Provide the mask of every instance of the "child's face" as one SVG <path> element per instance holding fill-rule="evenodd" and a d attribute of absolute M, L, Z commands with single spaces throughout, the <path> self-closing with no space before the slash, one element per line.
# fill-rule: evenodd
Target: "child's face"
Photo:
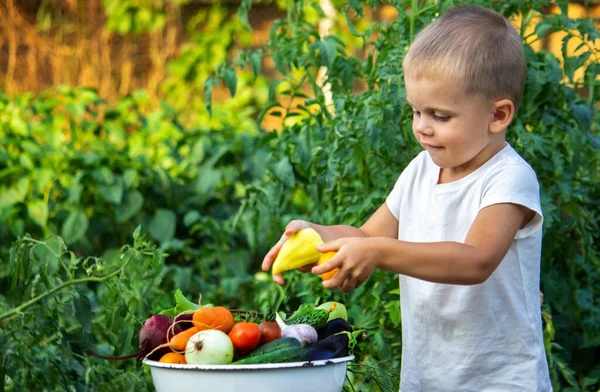
<path fill-rule="evenodd" d="M 406 76 L 405 83 L 408 103 L 413 109 L 413 132 L 418 141 L 429 153 L 433 161 L 440 167 L 461 177 L 468 174 L 478 168 L 497 151 L 498 142 L 498 135 L 490 131 L 490 124 L 494 117 L 494 109 L 493 104 L 475 95 L 466 93 L 463 88 L 447 82 Z"/>

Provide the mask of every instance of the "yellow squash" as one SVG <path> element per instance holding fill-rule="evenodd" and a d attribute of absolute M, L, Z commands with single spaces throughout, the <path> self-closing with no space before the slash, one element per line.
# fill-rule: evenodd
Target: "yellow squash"
<path fill-rule="evenodd" d="M 305 265 L 317 262 L 322 254 L 315 248 L 319 245 L 323 243 L 323 241 L 319 234 L 312 228 L 306 228 L 293 235 L 283 245 L 279 252 L 277 257 L 272 266 L 272 274 L 278 274 L 284 271 L 296 269 Z"/>

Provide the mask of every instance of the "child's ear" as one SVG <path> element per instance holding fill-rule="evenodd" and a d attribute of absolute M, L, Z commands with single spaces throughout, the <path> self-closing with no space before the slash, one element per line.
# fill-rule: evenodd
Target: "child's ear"
<path fill-rule="evenodd" d="M 508 99 L 503 99 L 494 102 L 492 109 L 492 120 L 489 125 L 491 133 L 498 133 L 504 131 L 508 127 L 511 122 L 513 118 L 515 113 L 515 109 L 514 105 L 512 101 Z"/>

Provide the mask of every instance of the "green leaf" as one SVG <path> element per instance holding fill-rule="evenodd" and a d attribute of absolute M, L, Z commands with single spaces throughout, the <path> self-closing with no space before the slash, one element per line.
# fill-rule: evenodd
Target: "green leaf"
<path fill-rule="evenodd" d="M 193 211 L 188 211 L 185 215 L 183 221 L 185 226 L 188 227 L 192 226 L 195 223 L 201 218 L 201 214 L 197 211 L 195 210 L 191 210 Z"/>
<path fill-rule="evenodd" d="M 0 209 L 6 209 L 22 201 L 23 198 L 16 189 L 10 189 L 8 190 L 4 190 L 0 191 Z"/>
<path fill-rule="evenodd" d="M 137 190 L 133 190 L 126 193 L 122 203 L 120 205 L 116 206 L 115 211 L 117 222 L 122 223 L 132 218 L 139 212 L 142 207 L 144 203 L 144 198 L 142 194 Z"/>
<path fill-rule="evenodd" d="M 23 136 L 27 136 L 28 134 L 28 127 L 26 122 L 17 114 L 13 113 L 11 117 L 10 126 L 11 129 L 15 134 Z"/>
<path fill-rule="evenodd" d="M 320 53 L 327 68 L 332 68 L 337 54 L 337 48 L 335 40 L 331 39 L 331 37 L 326 37 L 324 40 L 318 41 L 315 44 Z"/>
<path fill-rule="evenodd" d="M 572 106 L 573 114 L 574 116 L 585 131 L 589 131 L 592 125 L 594 114 L 594 112 L 592 108 L 585 104 L 574 104 Z"/>
<path fill-rule="evenodd" d="M 113 173 L 111 169 L 105 166 L 102 166 L 102 167 L 95 169 L 92 173 L 93 178 L 98 182 L 102 184 L 110 184 L 114 183 L 115 179 L 115 175 Z"/>
<path fill-rule="evenodd" d="M 213 85 L 213 81 L 212 77 L 210 77 L 206 79 L 204 86 L 204 98 L 205 106 L 210 116 L 211 114 L 212 116 L 212 97 Z"/>
<path fill-rule="evenodd" d="M 117 349 L 116 353 L 121 353 L 125 354 L 127 352 L 123 350 L 128 350 L 131 342 L 132 342 L 135 332 L 133 327 L 130 324 L 124 323 L 119 328 L 114 331 L 120 334 L 116 341 L 117 342 L 116 349 Z"/>
<path fill-rule="evenodd" d="M 556 0 L 556 2 L 558 5 L 561 11 L 562 15 L 564 15 L 564 17 L 568 17 L 569 0 Z"/>
<path fill-rule="evenodd" d="M 237 87 L 237 78 L 236 73 L 234 68 L 230 67 L 226 69 L 223 77 L 232 97 L 235 96 L 236 91 Z"/>
<path fill-rule="evenodd" d="M 82 117 L 85 112 L 85 107 L 83 103 L 79 102 L 73 102 L 65 104 L 65 108 L 73 117 L 77 118 Z"/>
<path fill-rule="evenodd" d="M 87 334 L 91 333 L 92 329 L 92 320 L 93 316 L 91 303 L 89 299 L 86 295 L 80 293 L 73 301 L 75 312 L 75 316 L 77 320 L 82 327 L 82 330 Z"/>
<path fill-rule="evenodd" d="M 551 29 L 551 25 L 549 21 L 545 20 L 544 20 L 539 23 L 535 25 L 534 31 L 536 35 L 540 38 L 544 37 L 550 30 Z"/>
<path fill-rule="evenodd" d="M 268 100 L 270 102 L 274 102 L 276 101 L 277 89 L 280 83 L 284 82 L 284 79 L 277 79 L 272 82 L 269 87 Z"/>
<path fill-rule="evenodd" d="M 59 258 L 58 258 L 61 254 L 60 250 L 54 249 L 47 244 L 37 244 L 31 249 L 32 254 L 37 261 L 42 265 L 46 267 L 49 275 L 55 274 L 59 268 Z"/>
<path fill-rule="evenodd" d="M 186 298 L 184 294 L 182 293 L 181 289 L 177 289 L 174 295 L 175 303 L 175 307 L 163 310 L 160 314 L 166 315 L 170 317 L 174 317 L 180 314 L 185 312 L 185 313 L 199 309 L 199 304 L 193 302 Z M 202 307 L 207 307 L 206 305 Z"/>
<path fill-rule="evenodd" d="M 200 168 L 197 178 L 194 185 L 194 190 L 196 194 L 200 199 L 201 202 L 204 202 L 208 200 L 213 197 L 215 190 L 221 180 L 223 174 L 221 171 L 214 169 L 211 165 L 207 163 Z"/>
<path fill-rule="evenodd" d="M 600 136 L 596 136 L 591 133 L 591 131 L 587 131 L 587 136 L 591 144 L 594 149 L 600 150 Z"/>
<path fill-rule="evenodd" d="M 123 182 L 120 177 L 115 183 L 108 185 L 98 185 L 98 190 L 101 196 L 106 200 L 112 203 L 117 205 L 121 204 L 123 198 L 124 190 L 124 186 Z"/>
<path fill-rule="evenodd" d="M 380 136 L 381 132 L 380 131 L 377 127 L 374 120 L 370 119 L 369 119 L 367 123 L 366 129 L 366 133 L 372 146 L 376 149 L 380 149 Z"/>
<path fill-rule="evenodd" d="M 164 209 L 158 209 L 150 222 L 149 227 L 149 231 L 151 236 L 155 239 L 161 242 L 165 242 L 170 240 L 174 237 L 176 226 L 176 216 L 174 212 L 170 210 Z"/>
<path fill-rule="evenodd" d="M 23 153 L 19 156 L 19 163 L 22 167 L 27 169 L 30 170 L 35 170 L 35 165 L 30 155 L 31 154 Z"/>
<path fill-rule="evenodd" d="M 252 29 L 248 19 L 248 14 L 251 9 L 252 1 L 253 0 L 242 0 L 239 8 L 237 14 L 239 18 L 242 23 L 248 30 L 252 31 Z"/>
<path fill-rule="evenodd" d="M 48 168 L 40 168 L 36 174 L 36 181 L 35 181 L 37 192 L 43 193 L 46 191 L 47 187 L 51 185 L 51 183 L 55 176 L 55 171 Z"/>
<path fill-rule="evenodd" d="M 46 202 L 42 200 L 35 200 L 27 203 L 29 217 L 38 225 L 43 228 L 45 228 L 47 223 L 48 215 L 48 206 Z"/>
<path fill-rule="evenodd" d="M 364 40 L 365 33 L 360 33 L 356 28 L 351 20 L 347 10 L 346 8 L 343 12 L 343 13 L 345 17 L 347 25 L 350 31 L 354 36 L 363 38 Z"/>
<path fill-rule="evenodd" d="M 251 53 L 250 58 L 251 63 L 253 72 L 255 79 L 259 76 L 261 70 L 261 66 L 262 58 L 260 51 L 256 51 Z"/>
<path fill-rule="evenodd" d="M 69 188 L 68 193 L 68 202 L 75 205 L 79 204 L 82 192 L 84 187 L 80 182 L 83 176 L 83 172 L 78 172 Z"/>
<path fill-rule="evenodd" d="M 138 173 L 133 169 L 127 169 L 123 174 L 123 178 L 124 186 L 128 188 L 131 188 L 135 186 L 138 180 Z"/>
<path fill-rule="evenodd" d="M 132 17 L 129 15 L 124 15 L 123 17 L 119 19 L 119 22 L 117 26 L 117 32 L 122 35 L 129 33 L 132 28 Z"/>
<path fill-rule="evenodd" d="M 71 211 L 65 220 L 62 227 L 61 234 L 65 242 L 70 245 L 76 242 L 82 238 L 87 231 L 89 225 L 89 221 L 87 215 L 81 210 L 77 209 Z"/>
<path fill-rule="evenodd" d="M 199 139 L 198 141 L 194 143 L 190 151 L 190 158 L 189 156 L 190 161 L 194 164 L 198 164 L 204 160 L 205 156 L 205 150 L 204 141 L 203 139 Z"/>
<path fill-rule="evenodd" d="M 568 56 L 564 58 L 564 73 L 568 76 L 569 80 L 573 80 L 575 72 L 580 68 L 585 65 L 585 64 L 589 59 L 592 53 L 589 51 L 577 56 Z"/>
<path fill-rule="evenodd" d="M 287 157 L 283 157 L 273 168 L 273 172 L 277 178 L 281 181 L 287 186 L 291 188 L 295 186 L 295 178 L 292 165 Z"/>

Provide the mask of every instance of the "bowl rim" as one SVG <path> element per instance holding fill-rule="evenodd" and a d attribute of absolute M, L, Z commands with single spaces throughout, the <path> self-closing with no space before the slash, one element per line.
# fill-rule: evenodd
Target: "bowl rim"
<path fill-rule="evenodd" d="M 342 363 L 353 361 L 355 358 L 354 355 L 323 360 L 294 362 L 255 364 L 240 364 L 236 365 L 232 364 L 218 365 L 182 364 L 165 363 L 147 359 L 143 359 L 142 363 L 151 367 L 158 368 L 184 370 L 198 370 L 202 371 L 213 370 L 227 371 L 246 370 L 273 369 L 308 367 L 316 367 Z"/>

